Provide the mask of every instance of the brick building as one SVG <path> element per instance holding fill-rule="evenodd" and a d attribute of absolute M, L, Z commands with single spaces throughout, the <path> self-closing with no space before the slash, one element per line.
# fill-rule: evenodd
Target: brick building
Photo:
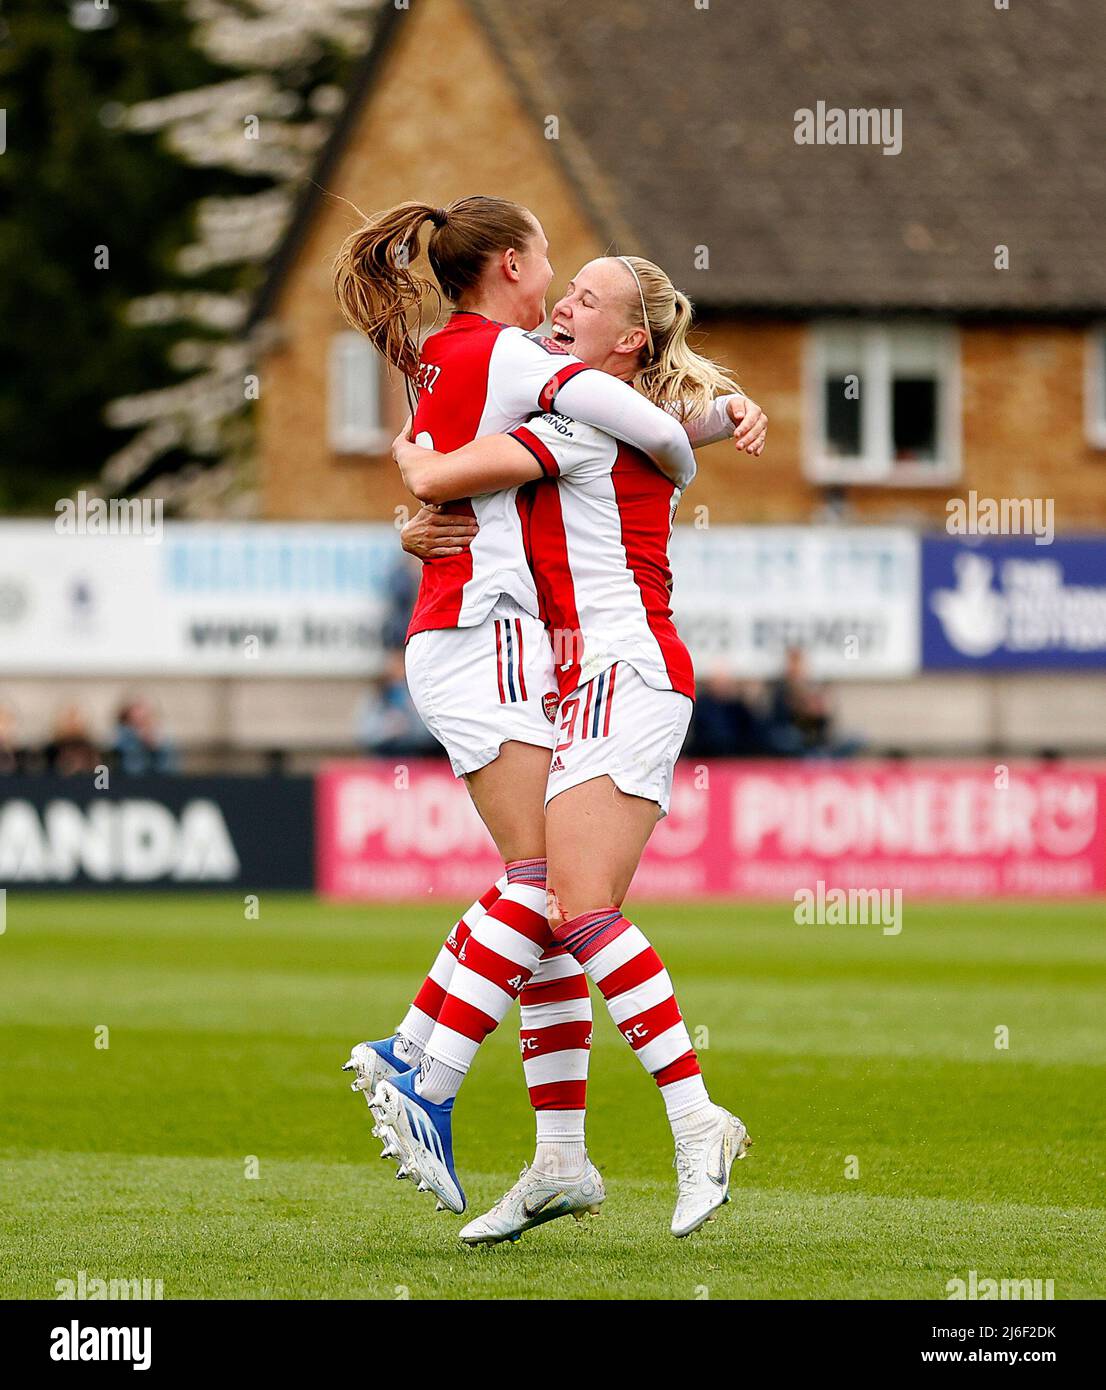
<path fill-rule="evenodd" d="M 387 518 L 406 498 L 385 449 L 403 413 L 400 393 L 356 335 L 345 334 L 330 293 L 329 260 L 356 216 L 343 199 L 370 210 L 414 196 L 440 203 L 474 189 L 508 195 L 535 209 L 549 233 L 557 289 L 583 261 L 610 248 L 654 257 L 694 299 L 710 347 L 771 413 L 770 449 L 758 464 L 735 461 L 722 445 L 703 456 L 693 498 L 718 522 L 803 522 L 832 512 L 850 519 L 942 525 L 948 498 L 961 495 L 1053 497 L 1058 528 L 1106 527 L 1106 358 L 1099 318 L 1106 315 L 1106 266 L 1096 254 L 1106 199 L 1106 171 L 1096 144 L 1106 106 L 1092 56 L 1106 56 L 1106 14 L 1075 16 L 1064 2 L 999 12 L 946 0 L 893 14 L 875 0 L 850 5 L 847 18 L 828 0 L 783 0 L 772 6 L 609 0 L 589 12 L 547 0 L 413 0 L 409 9 L 387 8 L 352 88 L 345 115 L 320 162 L 254 311 L 277 335 L 263 367 L 259 464 L 263 516 L 271 518 Z M 891 157 L 875 146 L 796 144 L 796 112 L 818 105 L 900 111 L 901 151 Z"/>
<path fill-rule="evenodd" d="M 508 195 L 535 209 L 549 234 L 558 289 L 584 260 L 612 249 L 654 257 L 694 299 L 710 350 L 728 363 L 772 417 L 768 452 L 752 463 L 720 445 L 704 452 L 683 520 L 706 504 L 712 524 L 846 520 L 940 527 L 953 496 L 1053 498 L 1057 530 L 1106 529 L 1106 259 L 1099 254 L 1106 217 L 1106 170 L 1099 133 L 1106 127 L 1106 11 L 1057 0 L 1001 8 L 955 0 L 892 7 L 879 0 L 782 0 L 750 6 L 731 0 L 409 0 L 382 0 L 375 42 L 356 70 L 343 116 L 319 161 L 253 308 L 272 345 L 261 363 L 257 475 L 262 518 L 390 520 L 407 499 L 386 449 L 406 407 L 364 340 L 345 332 L 331 295 L 330 260 L 357 214 L 415 196 L 439 203 L 474 190 Z M 842 726 L 864 732 L 874 746 L 936 751 L 1106 750 L 1106 676 L 968 672 L 842 682 L 835 691 Z M 348 747 L 364 685 L 358 678 L 254 677 L 145 680 L 182 745 L 215 743 L 248 757 L 279 746 L 312 761 L 320 747 Z M 43 737 L 58 701 L 77 700 L 101 729 L 134 681 L 106 675 L 7 679 L 2 694 L 24 711 L 30 736 Z M 885 111 L 898 121 L 899 154 L 868 145 L 796 144 L 797 113 L 824 107 Z"/>

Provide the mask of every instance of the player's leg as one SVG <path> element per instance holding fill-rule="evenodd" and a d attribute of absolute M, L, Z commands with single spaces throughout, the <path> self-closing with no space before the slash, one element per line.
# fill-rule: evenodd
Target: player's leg
<path fill-rule="evenodd" d="M 453 926 L 437 955 L 431 969 L 394 1034 L 384 1039 L 363 1042 L 354 1046 L 343 1070 L 357 1073 L 350 1089 L 362 1092 L 370 1102 L 379 1083 L 419 1064 L 446 994 L 457 955 L 462 948 L 473 926 L 497 900 L 506 885 L 505 875 L 473 903 Z"/>
<path fill-rule="evenodd" d="M 458 1213 L 465 1209 L 465 1198 L 456 1174 L 452 1151 L 452 1111 L 454 1100 L 481 1043 L 502 1020 L 533 973 L 552 938 L 546 915 L 543 795 L 549 760 L 549 749 L 512 741 L 504 743 L 493 762 L 465 776 L 471 796 L 506 862 L 507 887 L 471 931 L 456 960 L 446 993 L 418 1069 L 382 1082 L 370 1104 L 387 1155 L 399 1158 L 399 1175 L 416 1178 L 420 1190 L 432 1190 L 442 1205 Z"/>
<path fill-rule="evenodd" d="M 461 1230 L 460 1239 L 471 1245 L 518 1239 L 528 1229 L 568 1214 L 580 1219 L 597 1213 L 606 1196 L 601 1176 L 588 1157 L 585 1145 L 585 1100 L 592 1025 L 591 1006 L 586 974 L 565 948 L 554 945 L 548 947 L 520 996 L 521 1016 L 520 1040 L 528 1092 L 537 1117 L 537 1145 L 533 1163 L 524 1168 L 517 1183 L 488 1210 Z"/>
<path fill-rule="evenodd" d="M 742 1122 L 711 1102 L 666 968 L 645 935 L 620 910 L 650 833 L 667 808 L 674 765 L 690 717 L 690 702 L 672 692 L 651 690 L 631 668 L 618 667 L 618 706 L 584 722 L 589 737 L 576 741 L 577 719 L 572 720 L 573 734 L 559 746 L 550 782 L 546 826 L 550 886 L 556 903 L 555 935 L 599 987 L 613 1020 L 659 1088 L 674 1135 L 680 1196 L 673 1222 L 673 1233 L 684 1235 L 701 1224 L 726 1197 L 730 1163 L 744 1154 L 747 1138 Z M 578 707 L 595 709 L 599 693 L 585 691 Z"/>
<path fill-rule="evenodd" d="M 479 628 L 419 634 L 407 648 L 407 679 L 422 718 L 449 753 L 454 772 L 461 777 L 506 866 L 506 887 L 474 925 L 456 955 L 443 998 L 430 991 L 436 1004 L 434 1025 L 426 1039 L 417 1090 L 434 1104 L 444 1104 L 455 1096 L 479 1045 L 499 1022 L 533 972 L 551 936 L 545 915 L 545 788 L 553 742 L 554 671 L 552 649 L 543 626 L 505 597 Z"/>
<path fill-rule="evenodd" d="M 593 1021 L 587 977 L 579 963 L 560 945 L 550 945 L 544 953 L 538 967 L 520 994 L 520 1047 L 529 1098 L 536 1117 L 537 1143 L 532 1167 L 550 1177 L 577 1177 L 586 1165 L 585 1134 L 586 1094 Z"/>
<path fill-rule="evenodd" d="M 436 1104 L 455 1097 L 481 1043 L 497 1027 L 538 965 L 551 936 L 546 917 L 546 886 L 544 829 L 544 795 L 550 756 L 549 749 L 513 741 L 502 744 L 496 760 L 464 777 L 474 804 L 506 865 L 506 889 L 473 928 L 458 955 L 436 1021 L 428 1039 L 416 1090 Z"/>
<path fill-rule="evenodd" d="M 621 906 L 646 844 L 659 817 L 658 805 L 650 800 L 621 792 L 607 775 L 569 789 L 551 801 L 546 816 L 551 862 L 551 883 L 561 921 L 555 923 L 556 936 L 597 985 L 617 1026 L 660 1088 L 671 1120 L 710 1104 L 709 1097 L 666 969 L 642 932 L 621 914 Z"/>
<path fill-rule="evenodd" d="M 554 684 L 552 652 L 542 624 L 504 598 L 479 627 L 422 632 L 410 640 L 405 657 L 408 686 L 421 718 L 448 753 L 452 769 L 465 783 L 505 863 L 544 855 L 544 821 L 535 802 L 528 815 L 520 811 L 515 792 L 522 797 L 545 776 L 552 740 L 552 711 L 547 693 Z M 457 960 L 473 927 L 498 900 L 507 886 L 506 874 L 456 924 L 398 1031 L 409 1038 L 421 1059 L 445 1001 Z"/>
<path fill-rule="evenodd" d="M 430 972 L 396 1031 L 406 1041 L 406 1049 L 414 1065 L 420 1061 L 445 998 L 458 954 L 463 948 L 474 926 L 498 900 L 507 885 L 505 874 L 470 906 L 451 929 L 436 958 Z"/>
<path fill-rule="evenodd" d="M 417 1074 L 384 1083 L 373 1108 L 388 1149 L 401 1159 L 401 1175 L 409 1169 L 454 1210 L 463 1210 L 464 1198 L 453 1170 L 450 1111 L 454 1099 L 481 1041 L 498 1023 L 536 967 L 551 936 L 545 915 L 544 790 L 552 742 L 552 653 L 542 625 L 503 600 L 480 627 L 418 634 L 407 646 L 408 683 L 420 716 L 447 750 L 455 773 L 462 777 L 507 866 L 506 890 L 474 927 L 456 960 Z"/>

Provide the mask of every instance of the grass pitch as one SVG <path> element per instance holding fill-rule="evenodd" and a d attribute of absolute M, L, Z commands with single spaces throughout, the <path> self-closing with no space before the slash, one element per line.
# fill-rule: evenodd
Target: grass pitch
<path fill-rule="evenodd" d="M 582 1226 L 560 1220 L 509 1246 L 469 1252 L 455 1240 L 459 1225 L 378 1160 L 367 1108 L 339 1070 L 352 1042 L 390 1032 L 448 928 L 455 907 L 336 908 L 296 896 L 264 895 L 256 922 L 233 897 L 28 896 L 11 890 L 0 948 L 0 1296 L 54 1298 L 58 1279 L 162 1279 L 165 1298 L 944 1298 L 950 1278 L 1053 1278 L 1056 1298 L 1102 1297 L 1104 1289 L 1103 997 L 1106 945 L 1101 905 L 906 906 L 902 935 L 885 938 L 876 927 L 795 926 L 789 905 L 644 907 L 634 913 L 673 973 L 713 1094 L 744 1118 L 756 1142 L 748 1160 L 735 1166 L 733 1200 L 716 1222 L 682 1243 L 667 1234 L 674 1194 L 671 1143 L 659 1098 L 597 1001 L 588 1145 L 608 1184 L 604 1214 Z M 505 1190 L 532 1151 L 532 1127 L 517 1050 L 517 1012 L 483 1050 L 456 1110 L 457 1159 L 473 1212 Z"/>

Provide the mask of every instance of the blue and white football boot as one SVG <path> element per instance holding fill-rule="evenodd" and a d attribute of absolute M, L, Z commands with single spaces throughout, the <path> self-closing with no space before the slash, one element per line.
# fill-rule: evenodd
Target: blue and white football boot
<path fill-rule="evenodd" d="M 414 1091 L 419 1069 L 413 1069 L 381 1082 L 369 1103 L 377 1124 L 375 1132 L 385 1141 L 385 1157 L 395 1157 L 399 1159 L 398 1178 L 410 1177 L 420 1191 L 432 1191 L 438 1199 L 439 1207 L 460 1214 L 466 1210 L 466 1199 L 458 1181 L 453 1158 L 451 1126 L 453 1099 L 436 1105 Z"/>
<path fill-rule="evenodd" d="M 355 1079 L 351 1084 L 351 1090 L 363 1093 L 367 1103 L 371 1106 L 372 1097 L 381 1082 L 409 1069 L 413 1064 L 402 1053 L 403 1041 L 397 1033 L 390 1037 L 377 1041 L 359 1043 L 352 1048 L 349 1060 L 343 1065 L 342 1070 L 356 1073 Z"/>

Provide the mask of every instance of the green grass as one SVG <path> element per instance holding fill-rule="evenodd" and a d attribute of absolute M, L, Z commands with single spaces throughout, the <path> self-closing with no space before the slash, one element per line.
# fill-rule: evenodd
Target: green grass
<path fill-rule="evenodd" d="M 788 906 L 642 907 L 636 917 L 667 959 L 690 1027 L 710 1029 L 701 1058 L 712 1093 L 744 1117 L 757 1143 L 735 1173 L 733 1201 L 716 1222 L 682 1243 L 667 1234 L 674 1192 L 670 1139 L 659 1099 L 597 1002 L 588 1147 L 604 1172 L 609 1198 L 598 1221 L 553 1223 L 512 1246 L 469 1252 L 456 1243 L 457 1219 L 439 1214 L 377 1159 L 366 1107 L 338 1070 L 351 1042 L 390 1031 L 451 921 L 445 908 L 335 908 L 300 897 L 263 895 L 260 921 L 245 921 L 242 901 L 224 897 L 32 896 L 10 891 L 0 964 L 0 1296 L 53 1298 L 58 1278 L 161 1278 L 166 1297 L 515 1298 L 943 1298 L 950 1277 L 1053 1278 L 1057 1299 L 1104 1295 L 1103 1005 L 1106 947 L 1100 905 L 910 906 L 897 939 L 865 927 L 795 927 Z M 532 1133 L 512 1017 L 484 1049 L 457 1106 L 457 1158 L 473 1211 L 497 1197 L 530 1154 Z M 995 1049 L 996 1026 L 1010 1028 L 1009 1050 Z M 110 1029 L 108 1049 L 94 1046 L 97 1026 Z M 845 1177 L 848 1155 L 859 1160 L 859 1178 Z M 259 1161 L 258 1179 L 244 1176 L 249 1155 Z"/>

